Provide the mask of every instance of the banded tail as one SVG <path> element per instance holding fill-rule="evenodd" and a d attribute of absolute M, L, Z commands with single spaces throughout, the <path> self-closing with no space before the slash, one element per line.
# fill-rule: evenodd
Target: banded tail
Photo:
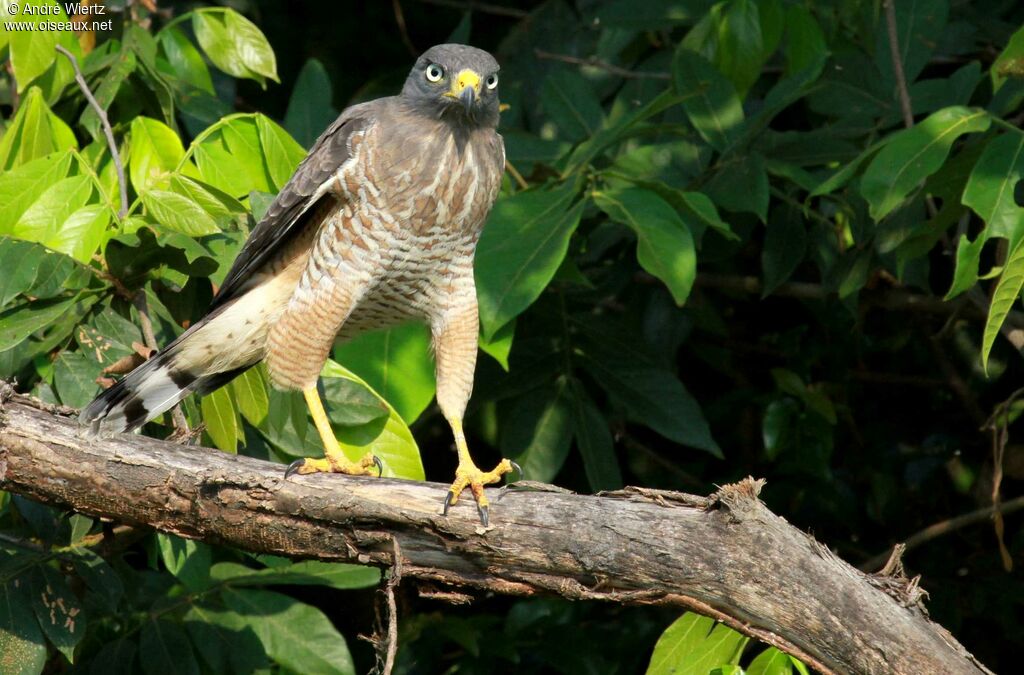
<path fill-rule="evenodd" d="M 193 346 L 205 337 L 209 337 L 203 329 L 212 325 L 204 321 L 188 331 L 97 397 L 80 414 L 79 421 L 89 426 L 91 433 L 121 432 L 134 431 L 175 405 L 191 393 L 207 394 L 227 383 L 257 363 L 258 359 L 246 365 L 222 372 L 212 371 L 213 363 L 198 363 L 188 357 L 196 351 Z"/>

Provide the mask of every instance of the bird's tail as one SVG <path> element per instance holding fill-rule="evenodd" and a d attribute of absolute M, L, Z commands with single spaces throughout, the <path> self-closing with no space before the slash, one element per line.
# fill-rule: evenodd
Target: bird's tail
<path fill-rule="evenodd" d="M 192 328 L 93 400 L 80 414 L 79 421 L 89 427 L 92 433 L 132 431 L 171 408 L 191 393 L 206 394 L 227 383 L 257 363 L 258 357 L 250 363 L 218 372 L 212 363 L 196 358 L 195 344 L 207 337 L 202 329 L 210 325 L 206 319 Z"/>

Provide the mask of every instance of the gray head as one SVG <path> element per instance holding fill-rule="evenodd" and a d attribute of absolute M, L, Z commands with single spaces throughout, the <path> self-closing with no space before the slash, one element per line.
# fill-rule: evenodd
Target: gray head
<path fill-rule="evenodd" d="M 442 44 L 430 48 L 417 60 L 404 85 L 402 95 L 416 110 L 436 119 L 444 118 L 465 126 L 497 126 L 499 114 L 498 85 L 498 63 L 488 52 L 469 46 L 458 44 Z"/>

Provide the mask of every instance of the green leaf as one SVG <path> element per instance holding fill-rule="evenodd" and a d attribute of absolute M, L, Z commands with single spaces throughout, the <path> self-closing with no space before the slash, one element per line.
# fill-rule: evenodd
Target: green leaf
<path fill-rule="evenodd" d="M 194 157 L 203 181 L 236 198 L 248 195 L 254 190 L 269 193 L 276 192 L 266 165 L 255 115 L 242 115 L 221 120 L 202 133 L 193 145 Z"/>
<path fill-rule="evenodd" d="M 979 242 L 989 237 L 1004 237 L 1015 243 L 1024 232 L 1024 209 L 1017 204 L 1014 197 L 1015 188 L 1024 177 L 1024 133 L 1010 132 L 996 137 L 989 141 L 971 173 L 963 193 L 962 203 L 975 211 L 986 223 L 985 237 L 978 237 Z"/>
<path fill-rule="evenodd" d="M 234 400 L 242 416 L 252 424 L 257 427 L 266 419 L 269 409 L 269 400 L 267 392 L 267 384 L 263 374 L 262 365 L 248 370 L 233 380 L 230 385 Z"/>
<path fill-rule="evenodd" d="M 160 121 L 151 118 L 139 116 L 133 119 L 131 123 L 128 162 L 131 181 L 136 191 L 141 194 L 153 188 L 166 188 L 172 173 L 176 170 L 184 156 L 184 150 L 180 139 L 175 131 Z"/>
<path fill-rule="evenodd" d="M 407 424 L 412 424 L 422 413 L 433 399 L 435 391 L 435 373 L 430 351 L 430 332 L 426 326 L 418 322 L 411 322 L 389 329 L 366 332 L 338 346 L 334 351 L 334 358 L 364 381 L 393 407 Z"/>
<path fill-rule="evenodd" d="M 55 232 L 42 241 L 44 245 L 52 249 L 66 254 L 81 263 L 88 264 L 96 252 L 105 242 L 108 236 L 107 229 L 111 219 L 111 213 L 108 207 L 100 204 L 88 204 L 72 212 L 57 228 Z"/>
<path fill-rule="evenodd" d="M 387 406 L 389 414 L 386 419 L 358 426 L 335 430 L 340 444 L 348 457 L 354 461 L 360 459 L 367 451 L 371 451 L 381 459 L 384 464 L 383 475 L 418 480 L 424 480 L 424 473 L 420 457 L 419 449 L 408 427 L 397 412 L 382 398 L 375 392 L 381 402 Z M 343 378 L 369 388 L 365 382 L 353 373 L 334 361 L 328 359 L 321 374 L 322 378 Z"/>
<path fill-rule="evenodd" d="M 1006 46 L 992 64 L 989 72 L 993 86 L 993 91 L 999 91 L 1009 76 L 1020 77 L 1024 70 L 1024 26 L 1020 26 L 1010 38 Z"/>
<path fill-rule="evenodd" d="M 43 243 L 57 235 L 60 228 L 73 212 L 85 206 L 93 191 L 93 185 L 87 176 L 75 176 L 59 180 L 48 188 L 21 216 L 10 232 L 14 236 L 31 241 Z"/>
<path fill-rule="evenodd" d="M 212 560 L 212 552 L 210 547 L 204 543 L 164 533 L 157 533 L 157 540 L 162 559 L 168 571 L 172 574 L 190 591 L 194 592 L 201 591 L 209 585 Z"/>
<path fill-rule="evenodd" d="M 63 152 L 50 154 L 28 162 L 11 170 L 0 173 L 0 233 L 10 233 L 12 228 L 28 208 L 41 197 L 46 190 L 66 176 L 71 163 L 71 153 Z"/>
<path fill-rule="evenodd" d="M 0 238 L 0 267 L 4 272 L 0 277 L 0 307 L 4 307 L 13 299 L 30 288 L 35 280 L 40 262 L 44 255 L 43 249 L 32 244 L 5 236 Z"/>
<path fill-rule="evenodd" d="M 318 59 L 310 58 L 305 62 L 296 79 L 288 105 L 284 120 L 284 126 L 302 147 L 310 148 L 315 140 L 337 116 L 339 112 L 332 106 L 332 85 L 326 70 Z"/>
<path fill-rule="evenodd" d="M 74 408 L 81 408 L 88 404 L 100 390 L 95 380 L 99 373 L 96 369 L 92 361 L 79 351 L 71 351 L 65 350 L 60 353 L 55 362 L 54 375 L 54 385 L 63 403 Z"/>
<path fill-rule="evenodd" d="M 758 78 L 763 64 L 766 58 L 765 47 L 760 14 L 757 3 L 752 0 L 729 0 L 721 7 L 721 11 L 712 13 L 716 19 L 717 47 L 715 51 L 714 63 L 718 70 L 730 80 L 739 94 L 744 94 Z"/>
<path fill-rule="evenodd" d="M 870 146 L 854 159 L 848 162 L 844 166 L 822 182 L 810 192 L 810 197 L 814 197 L 829 194 L 841 188 L 849 182 L 857 172 L 862 164 L 882 147 L 884 146 L 888 139 L 884 139 Z"/>
<path fill-rule="evenodd" d="M 85 635 L 86 627 L 86 617 L 78 597 L 69 589 L 64 576 L 55 569 L 47 565 L 38 565 L 32 576 L 32 608 L 47 639 L 73 664 L 75 647 Z"/>
<path fill-rule="evenodd" d="M 514 319 L 497 330 L 493 335 L 488 338 L 481 336 L 479 346 L 481 350 L 496 360 L 506 372 L 510 369 L 508 361 L 513 342 L 515 331 L 516 322 Z"/>
<path fill-rule="evenodd" d="M 0 169 L 5 171 L 55 152 L 62 152 L 78 147 L 75 135 L 67 124 L 50 111 L 38 87 L 31 87 L 23 98 L 14 117 L 8 124 L 0 141 Z"/>
<path fill-rule="evenodd" d="M 613 439 L 606 419 L 580 383 L 574 381 L 571 388 L 571 406 L 573 434 L 583 459 L 585 472 L 591 489 L 595 491 L 620 489 L 623 482 L 617 458 L 614 451 Z"/>
<path fill-rule="evenodd" d="M 229 387 L 222 387 L 202 397 L 201 408 L 204 423 L 208 434 L 216 447 L 226 452 L 236 453 L 239 439 L 243 437 L 239 426 L 238 415 L 230 391 Z"/>
<path fill-rule="evenodd" d="M 642 267 L 665 283 L 677 304 L 681 306 L 686 302 L 696 276 L 696 253 L 692 234 L 675 210 L 663 199 L 655 193 L 641 188 L 629 188 L 604 192 L 593 192 L 594 201 L 610 218 L 628 226 L 637 234 L 637 257 Z"/>
<path fill-rule="evenodd" d="M 234 227 L 238 220 L 242 219 L 247 210 L 238 200 L 212 186 L 188 177 L 177 174 L 171 178 L 170 185 L 171 190 L 195 202 L 213 219 L 220 228 L 227 229 Z"/>
<path fill-rule="evenodd" d="M 1020 295 L 1024 282 L 1024 237 L 1014 247 L 1008 257 L 1002 274 L 994 290 L 988 315 L 984 329 L 981 354 L 983 367 L 987 370 L 988 358 L 992 347 L 1002 325 L 1013 304 Z"/>
<path fill-rule="evenodd" d="M 764 286 L 761 297 L 767 297 L 791 276 L 804 257 L 807 245 L 807 232 L 801 213 L 795 208 L 781 207 L 774 210 L 772 219 L 768 222 L 766 235 L 761 257 L 764 276 Z"/>
<path fill-rule="evenodd" d="M 323 398 L 328 417 L 333 425 L 342 426 L 354 426 L 363 425 L 389 416 L 392 410 L 383 402 L 373 390 L 355 381 L 339 377 L 323 381 L 324 394 Z"/>
<path fill-rule="evenodd" d="M 566 254 L 570 238 L 578 225 L 583 209 L 583 202 L 571 206 L 576 190 L 572 185 L 558 190 L 548 191 L 534 190 L 522 192 L 498 201 L 483 231 L 476 253 L 474 266 L 482 332 L 486 339 L 532 304 L 552 279 Z"/>
<path fill-rule="evenodd" d="M 60 4 L 45 3 L 52 6 L 54 14 L 42 14 L 38 12 L 27 13 L 26 10 L 33 8 L 39 10 L 39 2 L 26 2 L 21 5 L 18 21 L 35 24 L 34 29 L 10 30 L 10 58 L 19 94 L 23 92 L 25 87 L 48 70 L 58 57 L 64 59 L 54 50 L 60 38 L 60 31 L 42 29 L 41 22 L 57 21 L 66 22 L 67 18 Z M 4 19 L 9 18 L 8 11 L 19 6 L 4 4 Z"/>
<path fill-rule="evenodd" d="M 587 370 L 609 395 L 628 411 L 630 417 L 646 425 L 670 440 L 706 451 L 717 457 L 722 457 L 721 450 L 712 438 L 710 430 L 698 403 L 672 373 L 655 365 L 631 360 L 627 356 L 611 349 L 598 349 L 594 346 L 587 355 Z"/>
<path fill-rule="evenodd" d="M 749 639 L 724 625 L 718 624 L 712 619 L 688 612 L 669 626 L 656 643 L 646 675 L 705 675 L 715 668 L 724 665 L 737 663 L 742 650 Z"/>
<path fill-rule="evenodd" d="M 256 569 L 236 563 L 226 562 L 215 564 L 210 572 L 212 580 L 227 582 L 231 587 L 273 585 L 318 585 L 343 590 L 372 587 L 380 582 L 380 570 L 367 566 L 315 561 L 289 562 L 284 565 L 260 569 Z"/>
<path fill-rule="evenodd" d="M 191 237 L 195 237 L 217 233 L 221 231 L 212 217 L 198 204 L 189 198 L 174 192 L 154 189 L 141 193 L 142 201 L 150 215 L 162 226 L 170 231 L 182 233 Z"/>
<path fill-rule="evenodd" d="M 32 600 L 29 586 L 26 577 L 22 576 L 0 584 L 0 671 L 6 675 L 37 675 L 42 672 L 46 661 L 47 651 L 43 635 L 31 609 Z"/>
<path fill-rule="evenodd" d="M 275 55 L 265 36 L 255 24 L 231 9 L 203 8 L 192 12 L 192 25 L 198 42 L 213 64 L 226 73 L 235 77 L 253 79 L 265 87 L 265 77 L 278 82 Z"/>
<path fill-rule="evenodd" d="M 569 452 L 572 435 L 572 422 L 570 405 L 564 381 L 558 385 L 531 392 L 520 398 L 502 421 L 502 432 L 500 442 L 502 453 L 518 462 L 529 479 L 544 482 L 551 482 L 563 465 Z"/>
<path fill-rule="evenodd" d="M 200 53 L 183 32 L 174 27 L 162 29 L 156 36 L 157 42 L 164 56 L 174 73 L 178 78 L 207 93 L 214 94 L 214 89 L 210 73 Z"/>
<path fill-rule="evenodd" d="M 110 612 L 116 612 L 119 603 L 124 591 L 123 585 L 119 576 L 107 562 L 92 550 L 76 546 L 71 548 L 76 558 L 73 563 L 76 574 L 81 578 L 92 592 L 91 597 L 96 600 Z"/>
<path fill-rule="evenodd" d="M 269 664 L 263 647 L 255 633 L 245 625 L 245 620 L 235 612 L 194 602 L 184 616 L 183 623 L 197 652 L 213 673 L 233 672 L 239 675 L 265 671 Z"/>
<path fill-rule="evenodd" d="M 96 296 L 80 300 L 77 296 L 50 301 L 41 301 L 22 304 L 0 312 L 0 352 L 10 349 L 18 344 L 40 329 L 57 323 L 66 314 L 73 311 L 81 315 L 97 300 Z"/>
<path fill-rule="evenodd" d="M 913 127 L 895 134 L 875 157 L 866 169 L 861 181 L 861 193 L 870 204 L 870 216 L 878 222 L 900 205 L 911 191 L 942 166 L 955 140 L 964 134 L 985 131 L 990 124 L 990 119 L 985 111 L 969 109 L 961 106 L 953 106 L 936 112 Z"/>
<path fill-rule="evenodd" d="M 767 222 L 767 213 L 769 202 L 769 184 L 764 157 L 759 153 L 752 153 L 731 161 L 727 161 L 708 183 L 705 190 L 717 206 L 732 212 L 746 212 L 754 214 L 763 222 Z"/>
<path fill-rule="evenodd" d="M 792 664 L 789 656 L 783 652 L 773 647 L 769 647 L 756 657 L 746 669 L 746 675 L 791 675 L 792 671 Z"/>
<path fill-rule="evenodd" d="M 784 51 L 786 62 L 786 74 L 794 74 L 813 63 L 820 57 L 829 53 L 824 34 L 819 24 L 812 14 L 804 7 L 797 5 L 790 5 L 786 10 L 785 16 L 786 32 L 786 44 Z"/>
<path fill-rule="evenodd" d="M 245 625 L 254 631 L 269 657 L 285 668 L 295 672 L 310 673 L 314 672 L 326 675 L 354 675 L 355 670 L 344 638 L 320 610 L 281 594 L 262 590 L 229 588 L 222 593 L 226 606 L 239 614 Z"/>
<path fill-rule="evenodd" d="M 140 660 L 143 672 L 147 675 L 199 675 L 200 671 L 187 635 L 180 624 L 161 619 L 151 619 L 142 626 L 139 646 L 142 656 Z"/>
<path fill-rule="evenodd" d="M 965 234 L 960 237 L 957 249 L 954 276 L 951 286 L 944 299 L 949 300 L 966 291 L 975 285 L 978 280 L 980 256 L 986 240 L 984 236 L 980 235 L 972 243 Z"/>
<path fill-rule="evenodd" d="M 281 189 L 288 182 L 298 165 L 306 155 L 305 150 L 282 128 L 264 115 L 257 114 L 255 118 L 265 161 L 276 191 Z"/>
<path fill-rule="evenodd" d="M 697 131 L 711 146 L 720 151 L 728 147 L 745 117 L 734 85 L 701 56 L 681 46 L 676 52 L 673 62 L 673 80 L 676 91 L 685 97 L 683 107 L 689 120 Z"/>
<path fill-rule="evenodd" d="M 554 123 L 561 137 L 573 141 L 578 141 L 591 136 L 602 126 L 604 114 L 600 103 L 590 83 L 575 71 L 558 69 L 544 78 L 541 96 L 542 104 L 550 121 Z"/>

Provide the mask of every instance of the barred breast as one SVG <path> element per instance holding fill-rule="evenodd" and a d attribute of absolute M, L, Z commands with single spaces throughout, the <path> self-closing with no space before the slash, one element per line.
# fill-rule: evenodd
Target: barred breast
<path fill-rule="evenodd" d="M 352 135 L 350 160 L 338 171 L 334 188 L 340 205 L 324 218 L 305 269 L 280 323 L 271 332 L 269 347 L 271 377 L 279 387 L 300 388 L 314 382 L 334 339 L 348 339 L 363 331 L 387 327 L 415 317 L 433 324 L 449 307 L 476 300 L 472 269 L 474 252 L 483 224 L 499 189 L 504 164 L 500 137 L 492 130 L 457 131 L 440 122 L 426 134 L 422 122 L 406 125 L 385 119 Z"/>

